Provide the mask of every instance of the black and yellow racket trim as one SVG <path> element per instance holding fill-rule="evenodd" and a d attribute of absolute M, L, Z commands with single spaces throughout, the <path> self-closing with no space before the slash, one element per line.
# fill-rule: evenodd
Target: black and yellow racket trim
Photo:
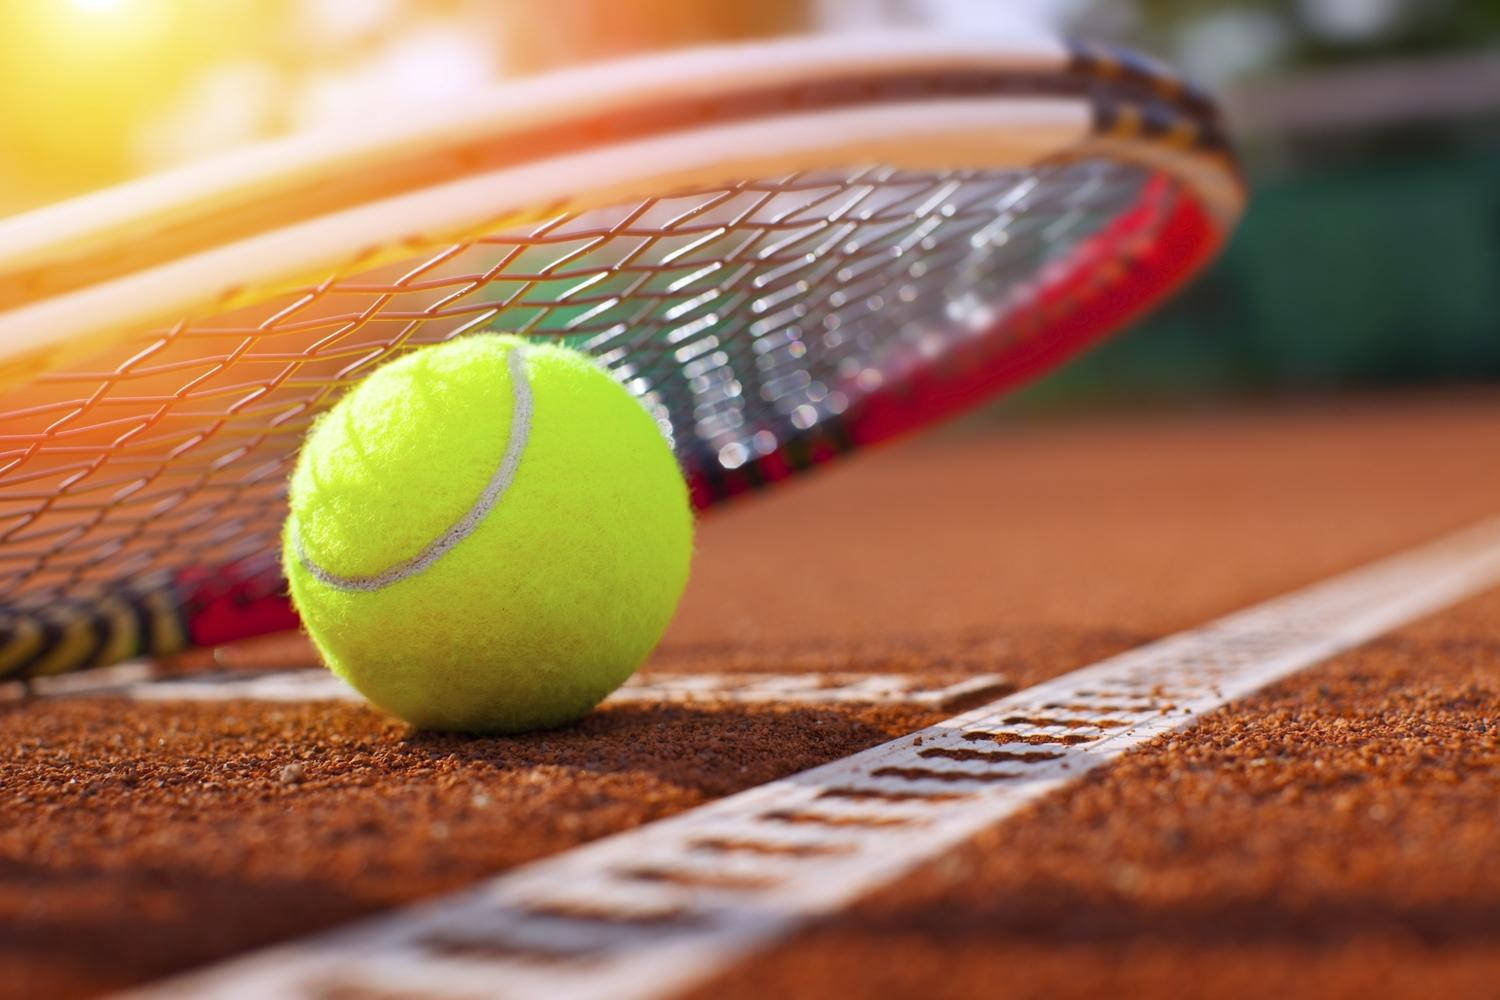
<path fill-rule="evenodd" d="M 28 679 L 106 665 L 142 656 L 163 656 L 182 651 L 192 645 L 187 625 L 174 586 L 167 582 L 99 596 L 93 600 L 71 602 L 32 612 L 11 610 L 0 617 L 0 680 Z"/>

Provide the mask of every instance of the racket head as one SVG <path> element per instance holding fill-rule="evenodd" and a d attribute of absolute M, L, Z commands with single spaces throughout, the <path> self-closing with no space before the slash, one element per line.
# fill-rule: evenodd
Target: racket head
<path fill-rule="evenodd" d="M 0 223 L 0 530 L 0 677 L 53 673 L 295 627 L 275 558 L 289 467 L 305 427 L 347 387 L 401 352 L 477 330 L 499 328 L 588 350 L 644 402 L 673 444 L 700 510 L 941 418 L 1037 375 L 1144 311 L 1187 278 L 1221 245 L 1243 206 L 1244 191 L 1211 103 L 1154 65 L 1111 51 L 1039 41 L 1008 46 L 908 35 L 737 46 L 579 70 L 500 87 L 458 112 L 351 133 L 293 140 Z"/>

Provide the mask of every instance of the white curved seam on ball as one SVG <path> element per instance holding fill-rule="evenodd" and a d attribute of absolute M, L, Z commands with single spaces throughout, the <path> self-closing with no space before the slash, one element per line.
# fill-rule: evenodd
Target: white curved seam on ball
<path fill-rule="evenodd" d="M 533 409 L 533 397 L 524 365 L 524 349 L 518 346 L 510 352 L 507 359 L 513 394 L 513 406 L 506 449 L 499 466 L 476 501 L 462 518 L 410 560 L 369 576 L 342 576 L 332 572 L 314 562 L 305 552 L 299 531 L 293 532 L 293 544 L 298 561 L 319 582 L 340 590 L 361 592 L 378 590 L 422 572 L 474 532 L 508 489 L 513 480 L 528 439 Z"/>

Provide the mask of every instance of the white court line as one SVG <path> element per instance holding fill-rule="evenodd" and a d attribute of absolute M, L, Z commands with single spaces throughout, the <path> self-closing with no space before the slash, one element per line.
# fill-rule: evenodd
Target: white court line
<path fill-rule="evenodd" d="M 986 674 L 946 683 L 917 675 L 842 673 L 786 674 L 750 673 L 636 675 L 607 699 L 605 703 L 767 703 L 822 704 L 855 703 L 900 704 L 948 708 L 1004 693 L 1014 687 L 1002 675 Z M 305 668 L 259 674 L 231 671 L 176 677 L 154 677 L 146 664 L 128 664 L 116 667 L 31 681 L 34 697 L 119 697 L 143 701 L 222 701 L 240 699 L 276 702 L 300 702 L 324 700 L 363 702 L 363 697 L 342 680 L 323 668 Z M 23 696 L 18 684 L 15 698 Z"/>
<path fill-rule="evenodd" d="M 875 748 L 505 873 L 456 895 L 251 955 L 147 989 L 139 996 L 212 998 L 387 996 L 546 998 L 552 1000 L 661 997 L 702 981 L 823 914 L 831 913 L 1121 754 L 1265 685 L 1500 582 L 1500 519 L 1450 537 L 1083 668 Z"/>

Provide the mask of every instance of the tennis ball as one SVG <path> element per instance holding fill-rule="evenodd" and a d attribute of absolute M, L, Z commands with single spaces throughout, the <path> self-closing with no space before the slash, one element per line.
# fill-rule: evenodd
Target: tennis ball
<path fill-rule="evenodd" d="M 420 728 L 472 732 L 513 732 L 562 724 L 583 715 L 629 676 L 660 639 L 685 585 L 691 550 L 692 521 L 685 483 L 657 423 L 628 391 L 581 353 L 496 334 L 478 334 L 418 350 L 373 372 L 319 419 L 305 441 L 289 484 L 290 511 L 283 535 L 283 566 L 302 622 L 330 668 L 378 706 Z"/>

